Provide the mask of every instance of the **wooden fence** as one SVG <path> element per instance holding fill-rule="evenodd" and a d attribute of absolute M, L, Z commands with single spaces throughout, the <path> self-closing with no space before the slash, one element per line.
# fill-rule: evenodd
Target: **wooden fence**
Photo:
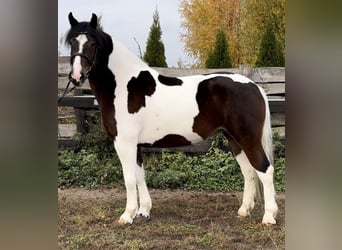
<path fill-rule="evenodd" d="M 163 68 L 157 68 L 156 66 L 155 70 L 162 74 L 169 76 L 183 76 L 197 74 L 203 74 L 221 71 L 227 71 L 237 73 L 246 76 L 265 89 L 268 98 L 271 114 L 272 127 L 280 132 L 280 134 L 285 135 L 285 68 L 280 67 L 262 68 L 256 68 L 244 67 L 229 69 L 185 69 Z M 93 116 L 94 112 L 98 112 L 98 104 L 94 96 L 92 94 L 87 80 L 82 87 L 75 89 L 72 96 L 69 95 L 64 97 L 58 105 L 61 107 L 73 107 L 76 120 L 76 124 L 59 124 L 59 145 L 68 146 L 73 146 L 73 135 L 76 131 L 82 133 L 87 132 L 87 117 Z M 68 74 L 70 70 L 69 57 L 60 57 L 58 60 L 58 86 L 59 92 L 62 92 L 65 88 L 68 81 Z M 210 145 L 210 141 L 206 141 L 196 146 L 190 146 L 179 148 L 180 150 L 188 152 L 205 152 Z M 153 148 L 151 149 L 146 149 L 143 151 L 151 151 L 156 152 L 162 149 Z"/>

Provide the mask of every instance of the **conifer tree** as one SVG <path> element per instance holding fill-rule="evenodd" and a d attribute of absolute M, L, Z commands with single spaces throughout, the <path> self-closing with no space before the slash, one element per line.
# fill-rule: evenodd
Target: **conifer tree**
<path fill-rule="evenodd" d="M 161 39 L 162 31 L 160 26 L 159 15 L 157 8 L 155 12 L 153 15 L 153 23 L 151 27 L 150 28 L 149 36 L 147 41 L 146 50 L 144 54 L 143 59 L 149 66 L 156 67 L 167 67 L 167 63 L 166 62 L 164 45 Z"/>
<path fill-rule="evenodd" d="M 223 30 L 219 30 L 217 33 L 216 37 L 215 46 L 211 52 L 209 52 L 207 59 L 205 63 L 206 68 L 231 68 L 232 66 L 231 59 L 229 53 L 228 44 L 226 38 L 226 36 Z"/>
<path fill-rule="evenodd" d="M 279 42 L 276 38 L 272 22 L 268 22 L 264 33 L 262 37 L 258 56 L 255 65 L 257 67 L 281 67 L 285 66 L 285 60 L 284 56 L 283 51 Z"/>

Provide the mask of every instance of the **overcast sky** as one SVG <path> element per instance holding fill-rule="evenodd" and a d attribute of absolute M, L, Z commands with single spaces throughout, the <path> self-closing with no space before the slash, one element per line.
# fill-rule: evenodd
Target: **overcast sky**
<path fill-rule="evenodd" d="M 134 38 L 136 38 L 140 45 L 143 52 L 145 51 L 148 34 L 153 21 L 153 13 L 158 5 L 159 16 L 162 32 L 162 40 L 164 44 L 167 63 L 169 67 L 176 67 L 179 58 L 188 65 L 188 59 L 184 52 L 184 45 L 180 40 L 181 26 L 180 28 L 179 0 L 117 0 L 113 1 L 105 0 L 58 0 L 58 37 L 65 33 L 70 27 L 67 16 L 70 10 L 78 21 L 89 21 L 92 13 L 103 16 L 101 22 L 105 32 L 109 33 L 112 37 L 126 45 L 134 54 L 139 55 L 139 50 Z M 58 46 L 63 55 L 69 55 L 67 48 Z"/>

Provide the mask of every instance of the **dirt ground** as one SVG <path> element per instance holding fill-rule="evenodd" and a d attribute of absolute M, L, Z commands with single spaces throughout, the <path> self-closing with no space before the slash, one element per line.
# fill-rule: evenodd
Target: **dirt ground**
<path fill-rule="evenodd" d="M 58 248 L 65 249 L 197 249 L 285 249 L 285 194 L 277 194 L 277 201 L 279 208 L 276 226 L 266 226 L 261 224 L 263 209 L 262 203 L 258 201 L 252 215 L 246 218 L 240 218 L 236 216 L 242 197 L 242 193 L 202 192 L 198 191 L 170 190 L 150 190 L 153 205 L 150 221 L 145 221 L 136 219 L 132 225 L 122 226 L 117 223 L 118 218 L 124 210 L 125 204 L 125 190 L 122 188 L 90 190 L 79 188 L 75 189 L 58 190 L 59 211 Z"/>

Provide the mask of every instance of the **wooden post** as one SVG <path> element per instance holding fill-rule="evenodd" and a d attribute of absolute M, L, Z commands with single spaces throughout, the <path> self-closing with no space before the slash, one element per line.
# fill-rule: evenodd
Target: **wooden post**
<path fill-rule="evenodd" d="M 97 106 L 91 105 L 89 105 L 89 103 L 83 107 L 74 107 L 75 114 L 76 118 L 76 122 L 77 132 L 82 133 L 88 133 L 90 129 L 91 125 L 97 123 L 99 119 L 99 111 Z M 75 89 L 74 96 L 77 96 L 92 95 L 92 93 L 90 89 L 78 88 L 79 89 Z"/>

